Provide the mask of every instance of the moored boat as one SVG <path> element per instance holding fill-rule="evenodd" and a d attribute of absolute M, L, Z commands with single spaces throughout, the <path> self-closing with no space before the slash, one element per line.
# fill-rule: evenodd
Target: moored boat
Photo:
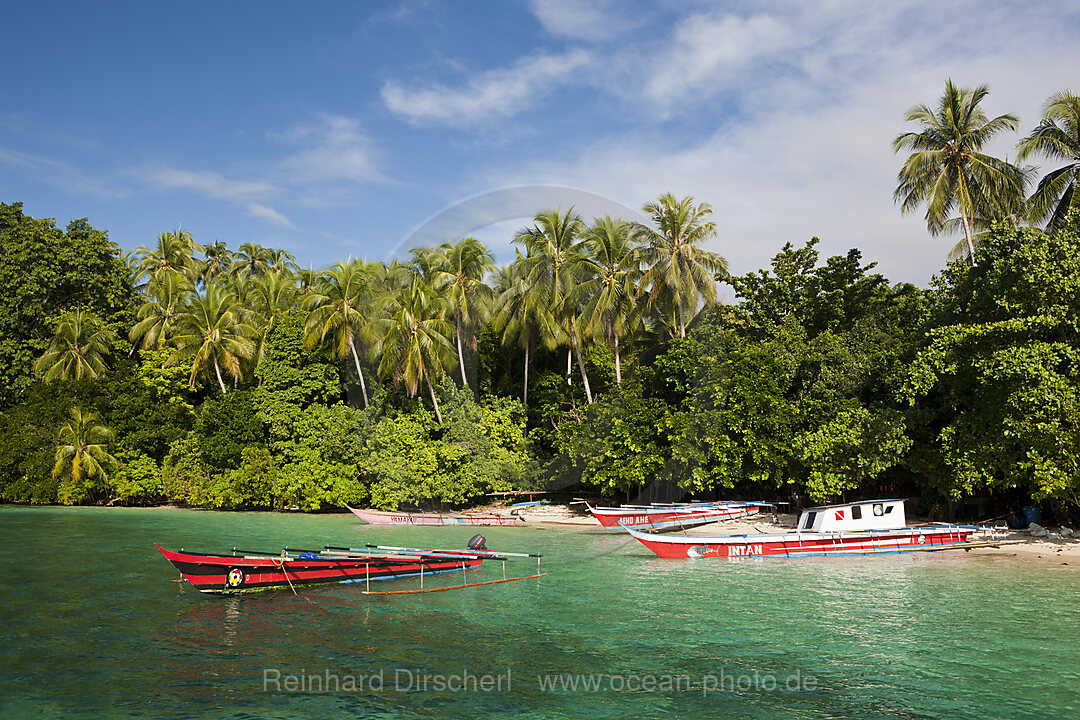
<path fill-rule="evenodd" d="M 593 507 L 586 502 L 587 508 L 602 526 L 610 528 L 626 527 L 641 530 L 686 529 L 706 524 L 732 520 L 757 514 L 761 504 L 741 502 L 718 502 L 716 503 L 689 503 L 665 505 L 606 507 Z"/>
<path fill-rule="evenodd" d="M 624 526 L 630 534 L 659 556 L 666 558 L 692 558 L 703 557 L 736 558 L 773 556 L 794 557 L 818 555 L 869 554 L 911 552 L 964 546 L 974 534 L 997 530 L 972 526 L 938 524 L 907 527 L 903 500 L 873 500 L 812 508 L 802 511 L 796 530 L 791 532 L 712 536 L 681 536 L 650 533 Z"/>
<path fill-rule="evenodd" d="M 413 577 L 420 577 L 421 589 L 375 592 L 368 590 L 367 594 L 401 594 L 415 592 L 428 592 L 524 579 L 505 577 L 505 561 L 510 557 L 537 557 L 537 574 L 526 577 L 539 577 L 539 555 L 491 552 L 484 548 L 484 538 L 476 535 L 467 550 L 430 549 L 371 546 L 356 548 L 326 547 L 318 552 L 286 548 L 277 554 L 233 549 L 230 555 L 167 550 L 159 545 L 154 545 L 179 571 L 185 580 L 204 593 L 239 593 L 289 588 L 338 583 L 359 583 Z M 424 577 L 433 574 L 459 572 L 465 576 L 468 570 L 479 568 L 484 560 L 503 561 L 503 579 L 480 582 L 457 585 L 423 589 Z"/>
<path fill-rule="evenodd" d="M 524 518 L 519 515 L 473 514 L 464 513 L 452 514 L 433 514 L 398 512 L 390 512 L 371 510 L 359 510 L 346 505 L 351 512 L 362 520 L 370 524 L 385 525 L 410 525 L 431 526 L 454 525 L 480 526 L 499 525 L 514 525 L 519 522 L 525 522 Z"/>

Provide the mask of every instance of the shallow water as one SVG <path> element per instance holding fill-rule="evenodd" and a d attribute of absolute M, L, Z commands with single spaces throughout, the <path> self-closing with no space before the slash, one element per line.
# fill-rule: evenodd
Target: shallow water
<path fill-rule="evenodd" d="M 663 561 L 617 533 L 573 529 L 521 528 L 401 528 L 364 526 L 349 515 L 317 516 L 148 509 L 0 507 L 2 602 L 0 606 L 0 718 L 361 718 L 496 717 L 541 718 L 1005 718 L 1080 717 L 1080 568 L 1051 563 L 1022 565 L 953 551 L 899 556 L 718 561 Z M 547 578 L 426 595 L 362 596 L 362 585 L 343 585 L 234 597 L 202 595 L 184 582 L 152 545 L 203 551 L 376 543 L 460 547 L 479 529 L 495 550 L 543 552 Z M 469 575 L 473 581 L 500 577 L 497 563 Z M 417 587 L 415 579 L 386 582 L 385 590 Z M 536 568 L 525 561 L 507 570 L 528 574 Z"/>

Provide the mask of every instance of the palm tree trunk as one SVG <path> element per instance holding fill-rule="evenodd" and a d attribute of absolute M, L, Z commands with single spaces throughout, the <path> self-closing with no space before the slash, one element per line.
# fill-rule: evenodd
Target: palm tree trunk
<path fill-rule="evenodd" d="M 571 385 L 572 359 L 572 352 L 573 352 L 572 348 L 568 348 L 567 359 L 567 368 L 566 372 L 567 378 L 567 384 Z"/>
<path fill-rule="evenodd" d="M 682 305 L 682 300 L 680 297 L 677 302 L 678 313 L 679 319 L 679 329 L 680 333 L 679 337 L 685 338 L 685 326 L 684 313 Z"/>
<path fill-rule="evenodd" d="M 423 363 L 421 363 L 421 370 L 424 374 L 426 383 L 429 389 L 429 393 L 432 400 L 435 412 L 439 425 L 442 425 L 443 421 L 432 383 L 431 382 L 430 376 L 423 367 Z"/>
<path fill-rule="evenodd" d="M 590 386 L 582 359 L 580 344 L 576 328 L 576 323 L 571 317 L 571 331 L 574 349 L 576 352 L 579 368 L 582 376 L 584 388 L 586 393 L 588 404 L 592 404 L 593 400 Z"/>
<path fill-rule="evenodd" d="M 463 387 L 468 386 L 464 365 L 462 342 L 462 330 L 460 317 L 456 318 L 457 342 L 457 347 L 460 371 Z"/>
<path fill-rule="evenodd" d="M 618 334 L 614 332 L 614 350 L 617 385 L 621 386 L 621 365 L 620 361 L 619 338 Z"/>
<path fill-rule="evenodd" d="M 527 408 L 528 400 L 528 390 L 529 370 L 530 354 L 532 343 L 532 338 L 530 334 L 525 350 L 524 375 L 523 400 L 523 405 Z"/>
<path fill-rule="evenodd" d="M 365 408 L 368 408 L 368 397 L 366 389 L 366 385 L 359 361 L 357 352 L 354 341 L 350 338 L 350 347 L 354 361 L 355 367 L 358 373 Z"/>
<path fill-rule="evenodd" d="M 216 354 L 213 357 L 213 364 L 216 376 L 218 382 L 223 395 L 227 395 L 227 391 L 221 375 L 219 365 L 217 361 Z"/>
<path fill-rule="evenodd" d="M 965 230 L 965 235 L 969 251 L 969 258 L 973 268 L 976 264 L 974 254 L 975 250 L 973 244 L 970 225 L 966 214 L 961 206 L 960 211 Z"/>

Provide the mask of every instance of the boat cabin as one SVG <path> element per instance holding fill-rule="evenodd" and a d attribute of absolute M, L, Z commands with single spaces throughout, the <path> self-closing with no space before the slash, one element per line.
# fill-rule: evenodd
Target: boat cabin
<path fill-rule="evenodd" d="M 797 528 L 799 532 L 831 532 L 899 529 L 905 527 L 906 521 L 903 499 L 873 500 L 811 508 L 802 511 Z"/>

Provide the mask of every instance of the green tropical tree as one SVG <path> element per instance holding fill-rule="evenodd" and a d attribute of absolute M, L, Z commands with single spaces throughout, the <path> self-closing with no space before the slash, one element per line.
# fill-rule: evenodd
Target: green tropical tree
<path fill-rule="evenodd" d="M 666 306 L 671 309 L 674 323 L 671 334 L 685 338 L 688 316 L 692 319 L 700 304 L 710 305 L 716 303 L 716 279 L 727 277 L 727 261 L 721 255 L 701 248 L 701 244 L 716 233 L 716 224 L 708 219 L 712 214 L 712 206 L 707 202 L 696 203 L 691 195 L 679 200 L 669 193 L 643 207 L 655 227 L 637 223 L 633 225 L 634 236 L 643 246 L 640 251 L 646 269 L 639 284 L 646 297 L 647 307 Z"/>
<path fill-rule="evenodd" d="M 137 322 L 130 331 L 129 338 L 133 346 L 132 351 L 137 347 L 146 350 L 158 350 L 165 344 L 179 317 L 180 308 L 192 290 L 190 283 L 182 275 L 171 273 L 164 276 L 160 282 L 150 289 L 147 301 L 142 304 L 137 312 Z"/>
<path fill-rule="evenodd" d="M 596 218 L 594 224 L 584 232 L 584 245 L 588 251 L 581 263 L 588 277 L 572 291 L 571 298 L 579 299 L 587 332 L 594 332 L 603 336 L 614 352 L 617 383 L 621 385 L 620 339 L 626 336 L 639 316 L 637 298 L 638 293 L 637 284 L 641 277 L 641 253 L 631 240 L 631 225 L 627 222 L 606 217 Z"/>
<path fill-rule="evenodd" d="M 76 380 L 86 377 L 98 377 L 106 368 L 104 359 L 110 354 L 111 343 L 115 340 L 115 333 L 105 326 L 95 314 L 80 308 L 66 313 L 61 317 L 53 338 L 47 350 L 34 364 L 35 372 L 41 374 L 46 382 L 58 379 Z"/>
<path fill-rule="evenodd" d="M 275 257 L 273 251 L 256 243 L 249 242 L 241 244 L 235 254 L 230 270 L 236 275 L 250 279 L 262 275 L 270 268 L 271 262 Z"/>
<path fill-rule="evenodd" d="M 322 279 L 305 301 L 305 306 L 309 311 L 305 324 L 305 342 L 311 347 L 330 338 L 333 355 L 340 360 L 348 356 L 352 357 L 358 375 L 365 408 L 369 403 L 360 357 L 374 317 L 374 305 L 380 274 L 376 265 L 355 260 L 344 263 L 338 263 L 322 274 Z"/>
<path fill-rule="evenodd" d="M 988 141 L 1000 132 L 1017 129 L 1018 121 L 1015 115 L 1005 113 L 990 120 L 980 106 L 989 91 L 985 85 L 972 89 L 959 88 L 949 79 L 936 111 L 925 105 L 914 106 L 905 116 L 905 121 L 921 123 L 920 132 L 903 132 L 893 142 L 894 152 L 911 151 L 899 172 L 894 198 L 901 203 L 901 211 L 906 214 L 925 202 L 927 227 L 933 236 L 942 233 L 954 208 L 959 212 L 971 262 L 975 263 L 972 219 L 977 216 L 991 219 L 1009 215 L 1022 201 L 1026 180 L 1025 172 L 1012 163 L 980 152 Z"/>
<path fill-rule="evenodd" d="M 177 274 L 190 278 L 195 272 L 196 263 L 193 259 L 195 247 L 191 233 L 182 230 L 179 226 L 176 232 L 163 232 L 158 235 L 157 244 L 153 249 L 142 246 L 137 249 L 139 277 L 145 279 L 152 284 L 161 282 L 166 275 Z"/>
<path fill-rule="evenodd" d="M 286 250 L 279 248 L 268 250 L 266 257 L 267 264 L 269 269 L 282 274 L 291 275 L 299 269 L 294 256 Z"/>
<path fill-rule="evenodd" d="M 1048 173 L 1042 178 L 1028 202 L 1028 217 L 1032 223 L 1046 223 L 1046 230 L 1051 231 L 1062 228 L 1071 208 L 1080 207 L 1077 190 L 1077 184 L 1080 177 L 1080 95 L 1066 90 L 1054 94 L 1046 103 L 1042 120 L 1033 132 L 1019 141 L 1018 162 L 1037 155 L 1054 160 L 1064 160 L 1066 164 Z"/>
<path fill-rule="evenodd" d="M 527 247 L 527 254 L 523 261 L 526 273 L 526 283 L 539 289 L 546 303 L 563 326 L 577 360 L 588 404 L 592 403 L 593 399 L 582 356 L 582 339 L 579 329 L 579 309 L 573 302 L 572 291 L 583 273 L 582 236 L 585 227 L 572 207 L 564 213 L 561 208 L 543 211 L 534 217 L 534 225 L 518 232 L 514 241 Z"/>
<path fill-rule="evenodd" d="M 546 304 L 542 289 L 529 283 L 526 278 L 528 269 L 524 257 L 519 253 L 516 261 L 499 269 L 496 278 L 497 296 L 494 307 L 494 326 L 505 346 L 519 346 L 524 352 L 523 405 L 528 405 L 529 372 L 531 357 L 539 342 L 548 350 L 553 350 L 564 341 L 564 333 L 550 306 Z"/>
<path fill-rule="evenodd" d="M 93 412 L 85 412 L 79 407 L 74 407 L 68 422 L 60 428 L 52 476 L 61 481 L 58 498 L 62 504 L 71 504 L 81 501 L 89 491 L 87 484 L 90 480 L 108 481 L 106 467 L 113 467 L 118 463 L 107 451 L 108 444 L 113 438 L 113 432 L 98 423 L 99 419 Z"/>
<path fill-rule="evenodd" d="M 200 369 L 213 374 L 224 396 L 227 392 L 221 373 L 228 374 L 236 383 L 241 377 L 241 361 L 252 360 L 256 347 L 251 339 L 255 330 L 241 318 L 241 310 L 234 296 L 212 283 L 205 288 L 205 293 L 195 295 L 181 312 L 172 341 L 176 349 L 167 362 L 171 365 L 190 365 L 189 386 L 193 386 Z"/>
<path fill-rule="evenodd" d="M 433 383 L 440 377 L 453 357 L 453 348 L 449 338 L 453 333 L 453 326 L 445 319 L 451 311 L 450 300 L 437 288 L 419 280 L 398 289 L 383 300 L 388 316 L 374 321 L 379 330 L 378 350 L 380 355 L 379 376 L 392 380 L 397 387 L 404 387 L 409 396 L 415 397 L 422 382 L 427 386 L 438 422 L 442 425 L 442 418 Z"/>
<path fill-rule="evenodd" d="M 484 320 L 490 311 L 493 296 L 492 289 L 484 283 L 484 277 L 494 269 L 494 259 L 484 244 L 472 237 L 467 237 L 456 243 L 446 243 L 440 246 L 442 260 L 438 274 L 443 291 L 449 293 L 454 323 L 457 354 L 462 384 L 467 385 L 463 347 L 465 336 L 472 336 L 476 324 Z"/>
<path fill-rule="evenodd" d="M 223 241 L 217 241 L 207 245 L 194 245 L 204 255 L 201 260 L 196 261 L 195 268 L 199 280 L 204 286 L 217 280 L 223 274 L 228 273 L 234 260 L 234 255 Z"/>
<path fill-rule="evenodd" d="M 285 272 L 277 270 L 271 271 L 255 279 L 250 299 L 249 313 L 252 325 L 256 328 L 256 349 L 254 360 L 256 366 L 261 362 L 266 342 L 276 326 L 279 319 L 294 306 L 297 294 L 296 286 L 291 276 Z"/>
<path fill-rule="evenodd" d="M 295 278 L 298 294 L 305 298 L 314 293 L 317 286 L 322 276 L 320 272 L 315 270 L 310 266 L 306 269 L 302 269 L 296 272 Z"/>

